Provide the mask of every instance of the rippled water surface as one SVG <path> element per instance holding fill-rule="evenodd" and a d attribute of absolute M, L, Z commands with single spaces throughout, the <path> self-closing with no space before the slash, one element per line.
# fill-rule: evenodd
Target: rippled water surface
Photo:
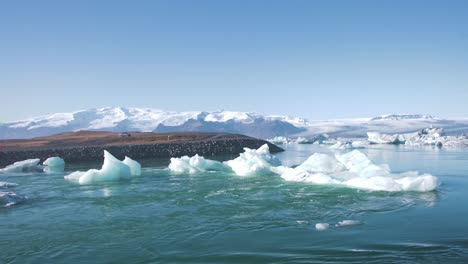
<path fill-rule="evenodd" d="M 0 263 L 265 263 L 290 263 L 369 262 L 464 263 L 468 261 L 468 150 L 450 150 L 427 148 L 411 148 L 388 146 L 374 146 L 362 151 L 377 163 L 388 163 L 394 172 L 416 170 L 437 176 L 442 183 L 437 191 L 424 193 L 410 192 L 372 192 L 347 188 L 287 182 L 275 175 L 251 177 L 241 177 L 225 173 L 206 173 L 191 175 L 173 174 L 166 170 L 169 160 L 143 161 L 143 175 L 129 181 L 81 186 L 63 179 L 64 174 L 50 175 L 33 173 L 0 175 L 0 181 L 19 184 L 0 186 L 0 192 L 13 193 L 25 199 L 10 206 L 0 208 Z M 286 152 L 277 155 L 285 165 L 291 166 L 301 163 L 314 152 L 331 152 L 328 148 L 309 145 L 289 145 Z M 67 173 L 78 169 L 99 168 L 100 163 L 91 164 L 67 164 Z M 329 229 L 322 231 L 315 230 L 316 223 L 329 223 Z M 356 225 L 336 226 L 342 220 L 356 220 Z"/>

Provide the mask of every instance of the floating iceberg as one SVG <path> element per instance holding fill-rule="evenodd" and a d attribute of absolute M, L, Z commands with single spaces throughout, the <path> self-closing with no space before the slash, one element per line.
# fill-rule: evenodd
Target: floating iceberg
<path fill-rule="evenodd" d="M 26 200 L 27 199 L 25 196 L 19 195 L 13 192 L 0 192 L 0 208 L 3 207 L 8 207 L 22 202 Z"/>
<path fill-rule="evenodd" d="M 270 154 L 268 145 L 264 143 L 260 148 L 256 150 L 254 149 L 244 148 L 245 152 L 240 154 L 238 158 L 224 162 L 228 166 L 239 176 L 247 176 L 258 175 L 271 174 L 272 167 L 281 165 L 281 163 L 274 155 Z"/>
<path fill-rule="evenodd" d="M 245 152 L 240 154 L 236 159 L 230 160 L 223 163 L 217 161 L 206 159 L 204 157 L 196 155 L 192 157 L 185 156 L 180 158 L 172 158 L 169 167 L 170 170 L 178 173 L 194 173 L 208 171 L 232 171 L 239 176 L 249 176 L 256 175 L 271 174 L 271 168 L 282 164 L 274 155 L 270 154 L 268 145 L 264 144 L 257 150 L 254 149 L 244 148 Z"/>
<path fill-rule="evenodd" d="M 2 169 L 0 169 L 0 172 L 7 173 L 18 173 L 30 171 L 36 171 L 40 169 L 38 165 L 40 161 L 40 159 L 29 159 L 27 160 L 19 161 L 12 164 Z"/>
<path fill-rule="evenodd" d="M 426 128 L 419 131 L 413 133 L 397 134 L 392 135 L 377 133 L 379 132 L 368 132 L 368 141 L 373 144 L 403 144 L 413 146 L 431 145 L 440 147 L 444 146 L 449 147 L 464 147 L 468 146 L 468 139 L 465 135 L 457 136 L 445 136 L 443 128 Z"/>
<path fill-rule="evenodd" d="M 370 143 L 375 144 L 403 144 L 405 143 L 405 139 L 402 135 L 396 134 L 392 135 L 384 134 L 377 132 L 367 132 L 368 140 Z"/>
<path fill-rule="evenodd" d="M 364 145 L 361 141 L 357 141 L 356 143 L 352 141 L 339 141 L 333 145 L 329 147 L 332 149 L 345 150 L 351 149 L 355 149 L 364 148 L 365 143 Z"/>
<path fill-rule="evenodd" d="M 65 163 L 63 159 L 58 157 L 50 157 L 43 162 L 44 168 L 44 172 L 50 174 L 56 173 L 60 173 L 64 172 Z"/>
<path fill-rule="evenodd" d="M 204 157 L 197 155 L 192 157 L 184 156 L 180 158 L 171 158 L 170 160 L 169 169 L 174 172 L 179 173 L 189 173 L 191 174 L 200 172 L 211 171 L 223 171 L 230 170 L 230 168 L 222 163 L 217 161 L 206 159 Z"/>
<path fill-rule="evenodd" d="M 369 160 L 367 156 L 357 150 L 342 154 L 331 155 L 318 153 L 311 155 L 305 162 L 294 168 L 281 166 L 281 162 L 269 152 L 268 145 L 264 144 L 258 150 L 245 148 L 245 152 L 240 154 L 238 158 L 221 163 L 217 161 L 209 160 L 197 155 L 192 157 L 172 158 L 169 168 L 172 171 L 180 173 L 194 173 L 208 171 L 232 171 L 239 176 L 265 175 L 270 174 L 278 174 L 285 180 L 290 181 L 305 182 L 323 185 L 335 185 L 377 191 L 417 191 L 422 192 L 431 191 L 437 188 L 438 184 L 437 178 L 428 174 L 420 174 L 417 172 L 407 172 L 396 174 L 390 172 L 390 168 L 386 165 L 376 165 Z"/>
<path fill-rule="evenodd" d="M 315 226 L 316 230 L 321 231 L 327 230 L 329 228 L 329 224 L 327 223 L 317 223 Z"/>
<path fill-rule="evenodd" d="M 130 172 L 132 176 L 140 176 L 141 174 L 141 165 L 136 161 L 126 156 L 122 162 L 130 168 Z"/>
<path fill-rule="evenodd" d="M 139 173 L 138 169 L 141 168 L 137 162 L 132 160 L 129 160 L 125 163 L 116 158 L 108 152 L 104 150 L 104 162 L 100 170 L 94 169 L 89 170 L 86 172 L 77 171 L 70 174 L 64 177 L 66 179 L 79 182 L 79 184 L 90 184 L 98 182 L 112 181 L 116 181 L 124 179 L 129 179 L 133 176 L 138 175 L 133 173 Z M 126 163 L 131 164 L 131 166 L 127 165 Z"/>
<path fill-rule="evenodd" d="M 437 188 L 438 184 L 437 178 L 429 174 L 420 174 L 416 172 L 407 172 L 399 174 L 393 174 L 387 165 L 377 165 L 372 163 L 364 154 L 357 150 L 354 150 L 345 154 L 332 156 L 325 154 L 315 154 L 310 157 L 303 163 L 295 168 L 276 168 L 275 171 L 280 174 L 282 178 L 288 181 L 293 181 L 308 182 L 316 184 L 329 184 L 376 191 L 417 191 L 422 192 L 431 191 Z"/>
<path fill-rule="evenodd" d="M 313 144 L 315 140 L 311 139 L 308 139 L 304 137 L 299 137 L 294 141 L 298 144 Z"/>
<path fill-rule="evenodd" d="M 278 145 L 287 144 L 291 142 L 292 142 L 292 140 L 286 137 L 280 136 L 276 136 L 278 137 L 275 137 L 271 139 L 268 139 L 266 140 L 274 144 Z"/>
<path fill-rule="evenodd" d="M 354 220 L 344 220 L 339 222 L 334 226 L 339 227 L 350 226 L 357 225 L 361 224 L 361 222 Z"/>

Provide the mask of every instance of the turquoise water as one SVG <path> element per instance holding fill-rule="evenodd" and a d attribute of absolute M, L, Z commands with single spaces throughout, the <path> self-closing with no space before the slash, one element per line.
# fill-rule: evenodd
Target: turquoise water
<path fill-rule="evenodd" d="M 18 183 L 17 187 L 1 188 L 2 192 L 9 191 L 29 197 L 23 202 L 6 208 L 0 208 L 0 263 L 264 263 L 330 263 L 334 262 L 375 263 L 466 263 L 468 259 L 468 199 L 468 150 L 454 150 L 384 146 L 373 146 L 362 151 L 377 163 L 388 163 L 394 172 L 416 170 L 437 176 L 442 183 L 437 191 L 424 193 L 408 192 L 399 193 L 377 192 L 285 181 L 278 176 L 241 177 L 224 173 L 207 173 L 191 175 L 175 175 L 166 170 L 169 160 L 141 161 L 144 166 L 143 175 L 128 181 L 82 186 L 63 179 L 64 174 L 52 175 L 29 173 L 17 175 L 0 174 L 0 181 Z M 332 152 L 328 148 L 312 145 L 289 145 L 286 152 L 277 155 L 285 165 L 292 166 L 301 163 L 314 152 Z M 101 164 L 68 164 L 67 173 L 78 169 L 99 168 Z M 337 223 L 344 220 L 358 220 L 358 225 L 335 227 Z M 330 229 L 319 232 L 315 229 L 315 223 L 330 223 Z M 225 160 L 232 157 L 218 157 Z"/>

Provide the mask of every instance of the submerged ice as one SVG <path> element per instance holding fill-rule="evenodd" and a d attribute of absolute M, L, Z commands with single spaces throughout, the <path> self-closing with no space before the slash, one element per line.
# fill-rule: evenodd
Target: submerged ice
<path fill-rule="evenodd" d="M 294 168 L 284 167 L 278 159 L 270 153 L 267 145 L 264 145 L 257 150 L 245 148 L 245 152 L 240 154 L 238 158 L 221 163 L 217 161 L 209 160 L 197 155 L 192 157 L 172 158 L 169 168 L 172 171 L 180 173 L 194 173 L 208 171 L 230 171 L 239 176 L 245 176 L 275 174 L 280 175 L 284 180 L 289 181 L 304 182 L 321 185 L 334 185 L 376 191 L 415 191 L 422 192 L 431 191 L 437 188 L 438 184 L 438 178 L 429 174 L 419 174 L 418 172 L 412 171 L 401 173 L 392 173 L 388 165 L 379 165 L 375 164 L 364 154 L 360 151 L 356 150 L 343 154 L 338 154 L 332 155 L 328 154 L 316 153 L 310 156 L 306 161 Z"/>
<path fill-rule="evenodd" d="M 124 179 L 129 179 L 133 176 L 140 175 L 141 171 L 141 167 L 139 163 L 126 157 L 125 161 L 120 161 L 111 154 L 104 150 L 104 162 L 100 170 L 95 169 L 91 169 L 85 172 L 77 171 L 70 174 L 64 177 L 64 178 L 69 180 L 76 181 L 80 184 L 90 184 L 98 182 L 112 181 L 116 181 Z"/>
<path fill-rule="evenodd" d="M 0 208 L 3 207 L 8 207 L 22 202 L 26 200 L 26 197 L 21 195 L 19 195 L 13 192 L 0 192 Z"/>

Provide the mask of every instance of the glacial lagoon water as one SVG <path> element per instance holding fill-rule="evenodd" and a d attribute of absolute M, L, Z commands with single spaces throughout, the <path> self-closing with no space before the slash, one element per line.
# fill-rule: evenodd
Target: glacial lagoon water
<path fill-rule="evenodd" d="M 468 149 L 446 149 L 380 145 L 374 145 L 361 151 L 377 164 L 387 163 L 395 173 L 414 170 L 437 176 L 440 182 L 438 190 L 429 192 L 395 192 L 367 191 L 350 188 L 285 181 L 277 175 L 241 177 L 225 172 L 208 172 L 192 174 L 176 174 L 166 170 L 170 160 L 142 160 L 142 175 L 127 181 L 82 185 L 63 179 L 64 175 L 74 171 L 100 167 L 102 163 L 67 164 L 66 172 L 61 174 L 26 173 L 16 174 L 0 174 L 0 182 L 16 183 L 0 185 L 0 192 L 8 192 L 27 197 L 23 202 L 0 209 L 0 263 L 330 263 L 334 262 L 375 263 L 467 263 L 468 256 Z M 291 144 L 284 146 L 287 151 L 276 155 L 287 167 L 300 164 L 315 152 L 330 153 L 335 152 L 325 146 Z M 315 228 L 319 223 L 328 224 L 328 228 L 320 231 Z M 220 160 L 226 160 L 234 157 L 216 157 Z"/>

